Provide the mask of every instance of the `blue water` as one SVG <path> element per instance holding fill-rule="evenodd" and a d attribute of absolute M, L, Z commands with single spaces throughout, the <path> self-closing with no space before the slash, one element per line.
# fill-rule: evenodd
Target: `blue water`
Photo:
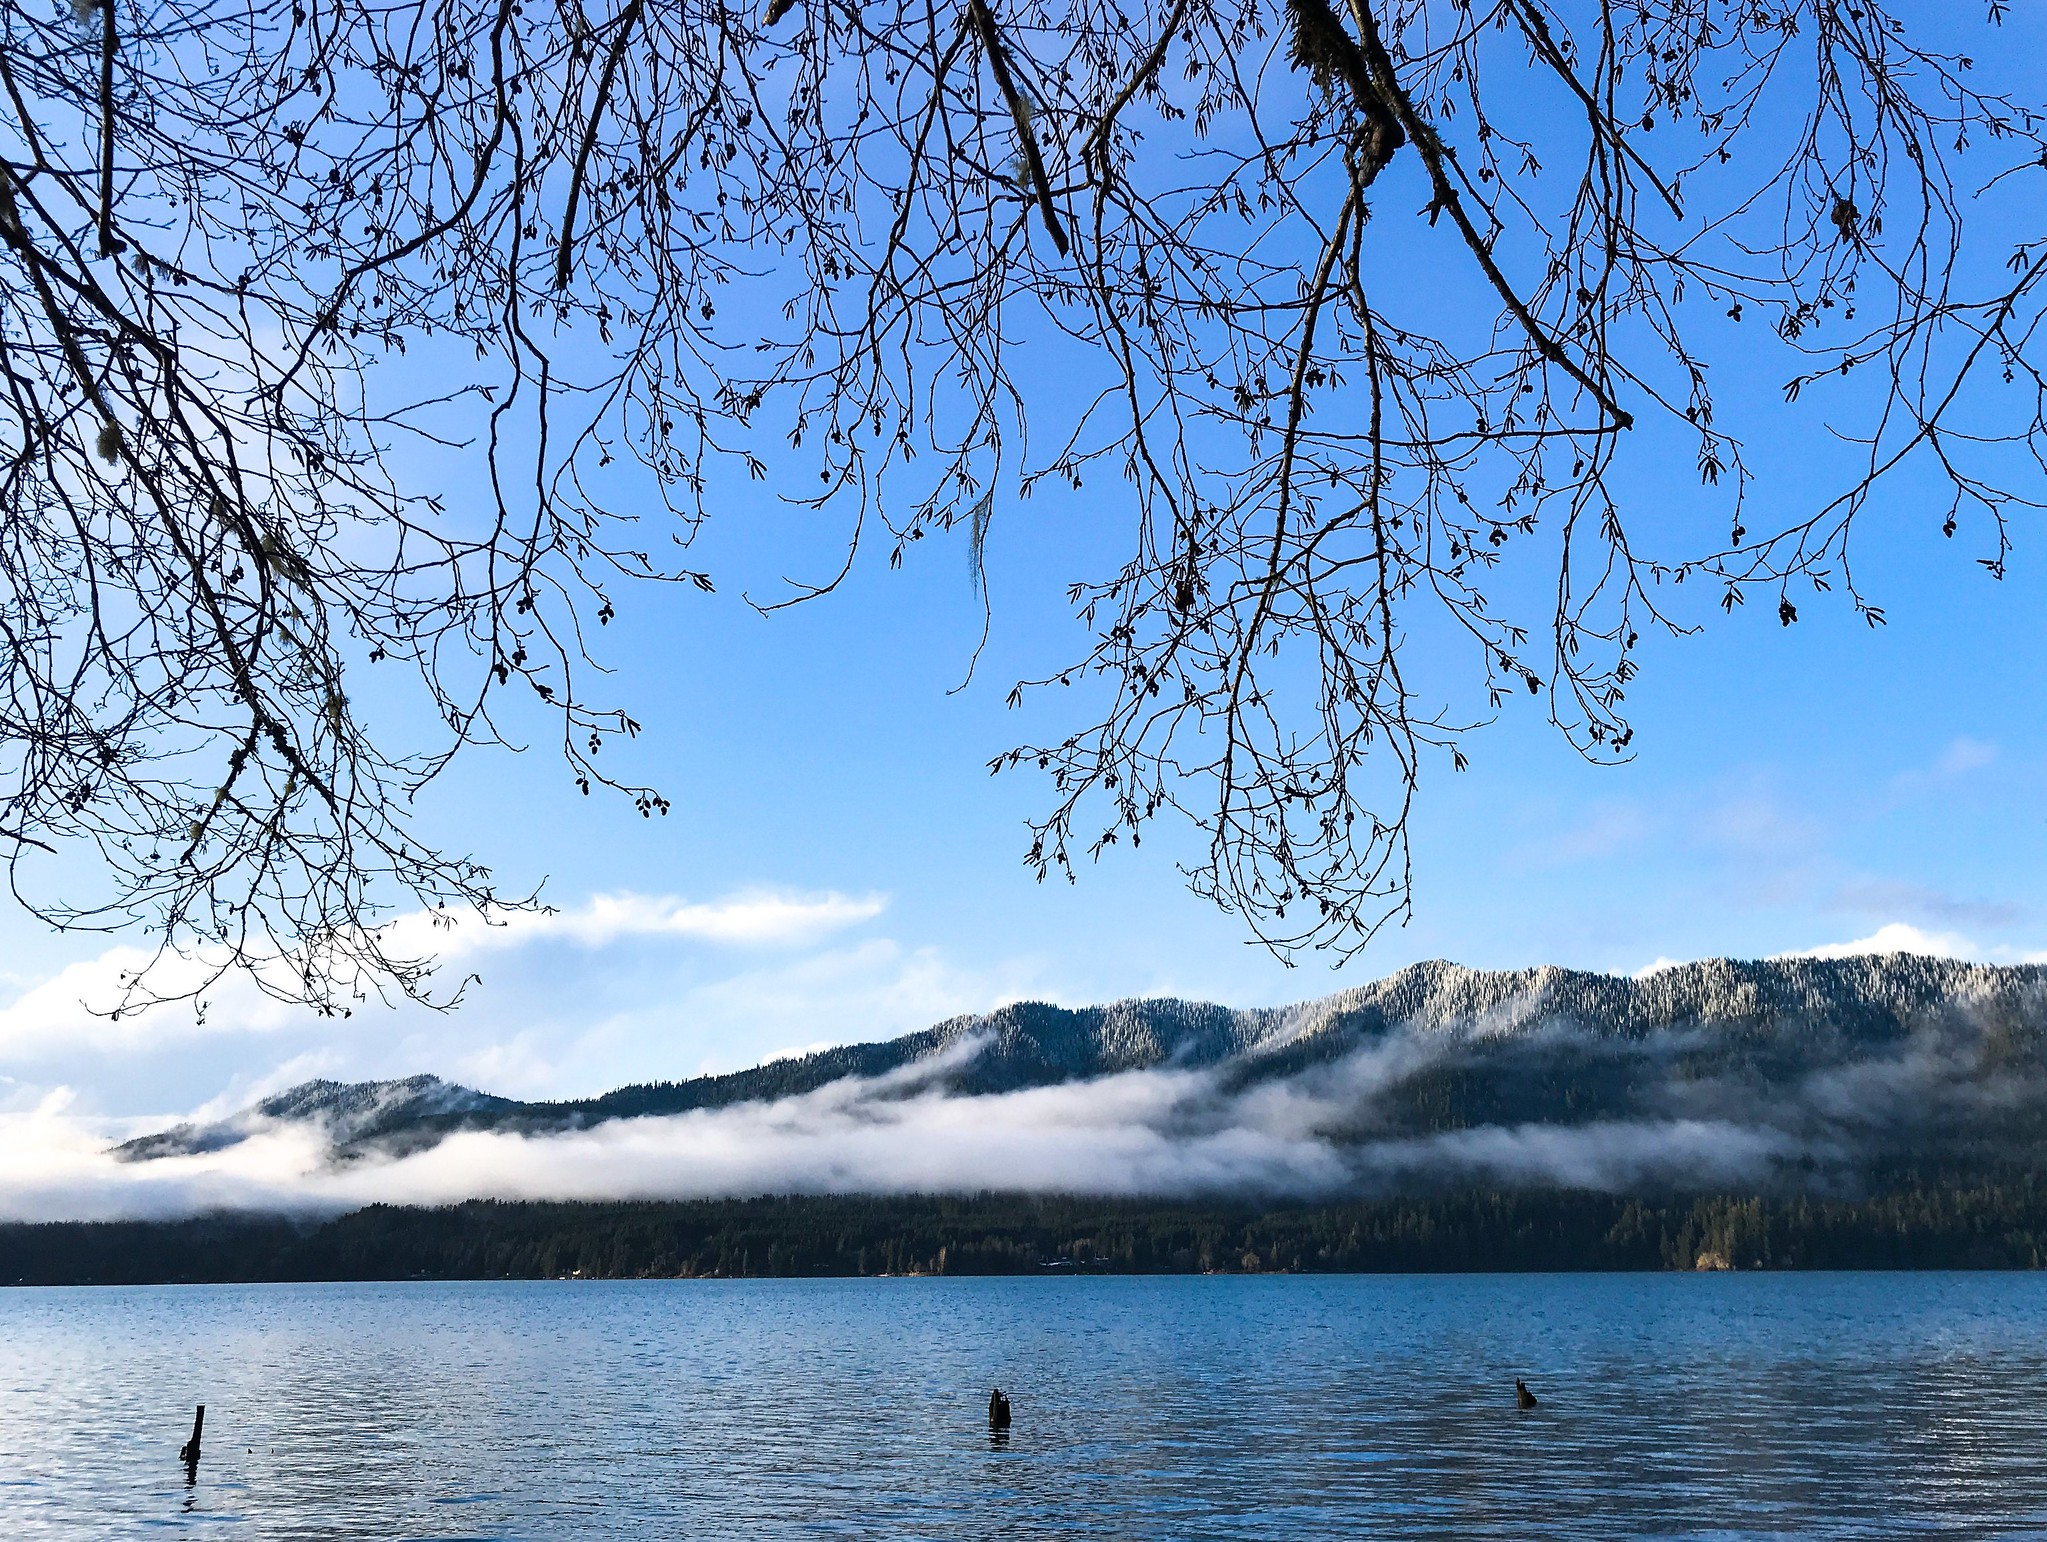
<path fill-rule="evenodd" d="M 2047 1277 L 2016 1275 L 1754 1275 L 1285 1277 L 416 1284 L 0 1290 L 0 1537 L 133 1537 L 164 1528 L 210 1538 L 1167 1538 L 2047 1535 Z M 175 1454 L 198 1401 L 208 1404 L 204 1457 L 190 1487 Z M 986 1429 L 987 1389 L 1010 1391 L 1016 1423 L 1005 1441 Z M 1518 1373 L 1543 1399 L 1526 1414 L 1513 1406 Z"/>

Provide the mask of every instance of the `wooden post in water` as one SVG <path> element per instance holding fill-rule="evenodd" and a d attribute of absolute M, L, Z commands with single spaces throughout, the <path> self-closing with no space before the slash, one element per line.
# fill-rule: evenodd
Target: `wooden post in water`
<path fill-rule="evenodd" d="M 201 1404 L 196 1407 L 194 1422 L 190 1439 L 180 1450 L 179 1457 L 189 1467 L 195 1467 L 200 1459 L 201 1451 L 201 1441 L 205 1412 L 205 1405 Z"/>

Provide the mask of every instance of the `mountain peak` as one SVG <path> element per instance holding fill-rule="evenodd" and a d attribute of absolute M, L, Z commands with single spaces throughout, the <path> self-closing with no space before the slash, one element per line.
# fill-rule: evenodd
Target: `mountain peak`
<path fill-rule="evenodd" d="M 310 1080 L 263 1099 L 226 1119 L 203 1125 L 187 1123 L 115 1146 L 112 1154 L 121 1161 L 135 1161 L 221 1150 L 279 1126 L 310 1125 L 322 1127 L 335 1147 L 353 1146 L 396 1132 L 426 1117 L 488 1113 L 518 1106 L 513 1100 L 495 1097 L 426 1073 L 400 1079 L 347 1083 L 324 1079 Z"/>

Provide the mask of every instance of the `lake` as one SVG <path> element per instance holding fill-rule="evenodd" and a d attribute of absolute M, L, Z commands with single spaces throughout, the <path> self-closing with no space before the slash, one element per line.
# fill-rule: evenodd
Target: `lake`
<path fill-rule="evenodd" d="M 2047 1277 L 2009 1274 L 1739 1274 L 678 1281 L 0 1289 L 0 1535 L 75 1538 L 166 1528 L 205 1538 L 1153 1538 L 2047 1535 Z M 199 1401 L 208 1404 L 204 1456 L 191 1485 L 175 1455 Z M 1005 1440 L 986 1428 L 990 1385 L 1009 1391 L 1016 1419 Z M 1516 1410 L 1515 1376 L 1526 1376 L 1542 1405 Z"/>

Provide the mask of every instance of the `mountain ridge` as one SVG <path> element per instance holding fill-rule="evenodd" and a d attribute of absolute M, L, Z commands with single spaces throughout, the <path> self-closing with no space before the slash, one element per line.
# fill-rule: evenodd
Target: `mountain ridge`
<path fill-rule="evenodd" d="M 891 1040 L 850 1044 L 720 1075 L 627 1085 L 591 1098 L 542 1101 L 507 1099 L 428 1076 L 373 1083 L 306 1082 L 213 1124 L 185 1124 L 121 1144 L 113 1154 L 129 1162 L 210 1153 L 279 1127 L 317 1128 L 337 1163 L 407 1156 L 467 1130 L 541 1137 L 623 1120 L 681 1115 L 811 1095 L 850 1080 L 874 1097 L 991 1096 L 1147 1072 L 1196 1077 L 1216 1100 L 1272 1089 L 1313 1100 L 1336 1140 L 1358 1144 L 1426 1141 L 1481 1132 L 1682 1125 L 1758 1129 L 1811 1165 L 1909 1161 L 2030 1162 L 2047 1150 L 2047 965 L 1996 965 L 1899 954 L 1838 959 L 1706 960 L 1631 978 L 1549 967 L 1485 972 L 1438 960 L 1411 965 L 1380 980 L 1291 1006 L 1243 1009 L 1161 996 L 1076 1008 L 1027 1001 L 952 1018 Z"/>

